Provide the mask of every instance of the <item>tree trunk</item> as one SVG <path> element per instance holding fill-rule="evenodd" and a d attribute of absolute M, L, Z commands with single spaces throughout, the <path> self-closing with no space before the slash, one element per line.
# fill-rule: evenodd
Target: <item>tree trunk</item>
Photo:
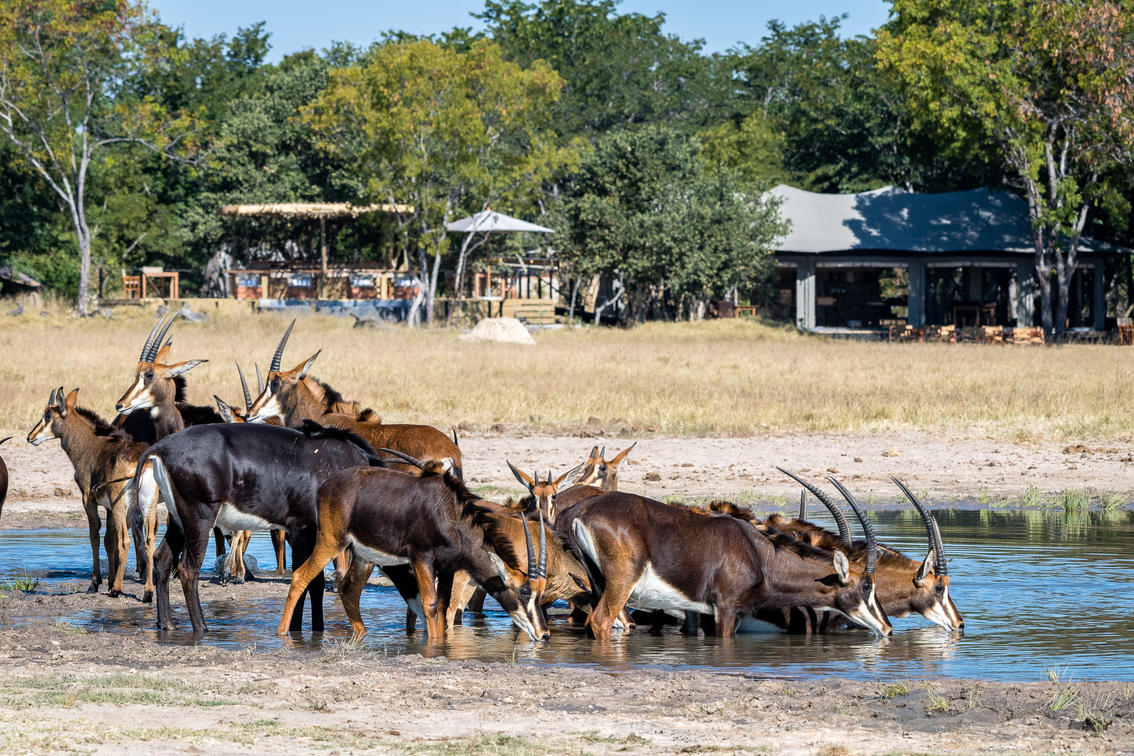
<path fill-rule="evenodd" d="M 568 323 L 573 322 L 574 318 L 578 292 L 580 284 L 581 276 L 573 275 L 572 278 L 572 284 L 568 316 Z"/>

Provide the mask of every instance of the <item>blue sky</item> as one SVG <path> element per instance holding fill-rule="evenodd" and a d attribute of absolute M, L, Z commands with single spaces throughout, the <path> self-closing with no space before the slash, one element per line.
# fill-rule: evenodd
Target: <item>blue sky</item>
<path fill-rule="evenodd" d="M 468 14 L 482 10 L 484 0 L 324 0 L 320 2 L 279 0 L 150 0 L 150 5 L 167 25 L 182 27 L 188 37 L 210 37 L 222 33 L 230 35 L 239 27 L 265 20 L 273 48 L 269 60 L 276 61 L 285 54 L 312 47 L 320 49 L 339 39 L 366 46 L 384 30 L 396 29 L 425 34 L 438 33 L 459 26 L 478 26 Z M 882 0 L 798 0 L 789 3 L 749 2 L 742 0 L 623 0 L 619 7 L 620 12 L 666 13 L 665 31 L 685 39 L 703 38 L 709 52 L 723 51 L 741 42 L 758 44 L 770 19 L 779 19 L 788 25 L 849 13 L 843 27 L 847 35 L 866 34 L 887 21 L 890 5 Z"/>

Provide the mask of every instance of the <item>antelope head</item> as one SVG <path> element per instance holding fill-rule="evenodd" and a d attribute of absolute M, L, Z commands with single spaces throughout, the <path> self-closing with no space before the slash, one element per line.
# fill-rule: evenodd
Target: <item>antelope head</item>
<path fill-rule="evenodd" d="M 74 410 L 79 389 L 75 388 L 64 397 L 62 386 L 50 393 L 48 401 L 42 416 L 27 437 L 27 441 L 36 447 L 45 442 L 62 436 L 62 422 L 70 412 Z"/>
<path fill-rule="evenodd" d="M 320 352 L 318 351 L 301 363 L 286 372 L 281 369 L 281 362 L 284 350 L 295 323 L 294 318 L 278 345 L 272 359 L 265 383 L 259 395 L 248 409 L 247 418 L 249 422 L 265 422 L 272 418 L 286 420 L 288 413 L 301 399 L 301 393 L 308 390 L 303 382 Z"/>
<path fill-rule="evenodd" d="M 153 417 L 157 417 L 163 408 L 172 407 L 176 399 L 177 391 L 176 378 L 208 360 L 190 360 L 178 363 L 168 363 L 171 341 L 161 345 L 172 323 L 180 316 L 176 312 L 166 321 L 158 320 L 142 348 L 134 382 L 116 404 L 116 411 L 125 414 L 142 409 L 148 409 Z"/>
<path fill-rule="evenodd" d="M 834 608 L 855 622 L 883 636 L 892 634 L 893 629 L 878 598 L 874 576 L 878 558 L 878 546 L 874 529 L 858 502 L 836 478 L 828 477 L 829 481 L 835 486 L 851 506 L 865 533 L 867 548 L 865 567 L 860 576 L 852 575 L 846 554 L 841 551 L 833 551 L 836 572 L 841 589 L 836 592 Z"/>
<path fill-rule="evenodd" d="M 538 558 L 534 549 L 529 520 L 521 515 L 526 545 L 526 562 L 524 571 L 508 566 L 493 549 L 486 546 L 486 550 L 498 575 L 518 598 L 518 608 L 508 612 L 516 626 L 525 632 L 531 640 L 547 640 L 550 636 L 546 615 L 542 606 L 542 598 L 547 586 L 547 558 L 546 535 L 542 510 L 538 511 L 539 544 Z"/>
<path fill-rule="evenodd" d="M 947 561 L 937 522 L 905 484 L 895 477 L 891 478 L 913 505 L 921 517 L 927 532 L 928 544 L 928 554 L 914 577 L 915 590 L 911 598 L 911 609 L 918 612 L 934 623 L 948 630 L 963 630 L 964 622 L 949 594 L 949 579 Z"/>
<path fill-rule="evenodd" d="M 535 473 L 534 479 L 515 467 L 512 463 L 507 462 L 509 468 L 515 477 L 528 491 L 534 501 L 534 508 L 540 511 L 541 517 L 545 516 L 549 524 L 554 524 L 556 515 L 556 497 L 559 486 L 570 476 L 576 472 L 576 468 L 565 473 L 552 481 L 552 474 L 549 470 L 545 480 L 541 481 L 538 472 Z"/>
<path fill-rule="evenodd" d="M 596 485 L 607 491 L 618 491 L 617 476 L 618 467 L 625 459 L 631 450 L 637 445 L 635 441 L 631 446 L 625 449 L 610 460 L 605 460 L 605 446 L 600 450 L 598 446 L 593 447 L 592 452 L 584 463 L 582 472 L 576 483 L 582 485 Z"/>

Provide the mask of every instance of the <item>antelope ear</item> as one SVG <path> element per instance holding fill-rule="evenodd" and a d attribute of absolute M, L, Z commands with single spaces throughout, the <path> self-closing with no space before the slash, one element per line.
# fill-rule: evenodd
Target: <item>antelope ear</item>
<path fill-rule="evenodd" d="M 518 469 L 509 461 L 505 461 L 512 472 L 515 478 L 530 491 L 536 484 L 529 476 Z"/>
<path fill-rule="evenodd" d="M 220 398 L 214 394 L 214 398 L 220 415 L 226 423 L 231 423 L 235 422 L 235 418 L 230 406 Z"/>
<path fill-rule="evenodd" d="M 79 391 L 79 388 L 75 388 L 67 395 L 64 401 L 67 409 L 69 410 L 74 408 L 76 404 Z"/>
<path fill-rule="evenodd" d="M 65 396 L 63 392 L 63 387 L 59 385 L 54 394 L 52 403 L 59 407 L 61 415 L 65 415 L 67 410 L 65 400 Z"/>
<path fill-rule="evenodd" d="M 585 591 L 589 594 L 591 591 L 589 584 L 583 581 L 580 577 L 573 573 L 569 573 L 570 576 L 575 583 L 581 590 Z"/>
<path fill-rule="evenodd" d="M 170 372 L 174 375 L 180 375 L 185 373 L 197 366 L 208 361 L 209 360 L 190 360 L 188 361 L 169 366 Z"/>
<path fill-rule="evenodd" d="M 619 465 L 636 445 L 636 440 L 631 446 L 623 450 L 613 459 L 607 463 L 610 466 L 615 466 Z"/>
<path fill-rule="evenodd" d="M 508 568 L 495 551 L 486 548 L 485 550 L 496 574 L 500 578 L 507 584 L 509 576 Z"/>
<path fill-rule="evenodd" d="M 849 569 L 849 563 L 846 555 L 843 551 L 836 550 L 833 554 L 833 564 L 840 583 L 844 585 L 848 584 L 850 578 Z"/>
<path fill-rule="evenodd" d="M 157 353 L 152 361 L 153 364 L 166 364 L 166 362 L 169 358 L 171 351 L 172 340 L 163 345 Z"/>
<path fill-rule="evenodd" d="M 321 352 L 321 350 L 319 350 L 306 360 L 302 365 L 298 374 L 297 378 L 301 380 L 306 377 L 306 376 L 314 362 Z"/>
<path fill-rule="evenodd" d="M 923 583 L 932 569 L 935 562 L 935 549 L 930 549 L 925 559 L 921 565 L 914 579 L 915 585 L 920 587 Z"/>

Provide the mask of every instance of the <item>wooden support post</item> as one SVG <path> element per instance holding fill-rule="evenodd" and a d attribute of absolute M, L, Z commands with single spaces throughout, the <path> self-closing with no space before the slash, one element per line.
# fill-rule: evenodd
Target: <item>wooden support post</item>
<path fill-rule="evenodd" d="M 326 290 L 328 275 L 328 253 L 326 237 L 326 221 L 325 217 L 320 217 L 320 241 L 321 263 L 321 276 L 319 290 L 319 299 L 326 299 Z"/>

